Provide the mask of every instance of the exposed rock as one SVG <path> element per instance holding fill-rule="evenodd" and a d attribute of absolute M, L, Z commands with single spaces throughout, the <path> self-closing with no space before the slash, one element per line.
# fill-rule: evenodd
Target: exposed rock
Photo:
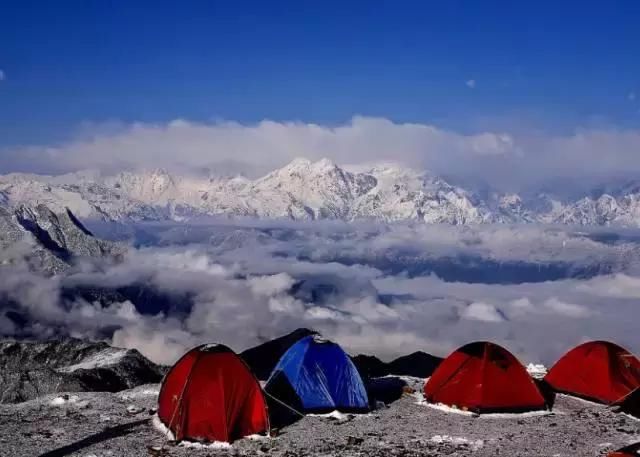
<path fill-rule="evenodd" d="M 389 363 L 389 373 L 395 375 L 400 375 L 424 378 L 429 377 L 442 361 L 443 359 L 421 351 L 418 351 L 411 354 L 404 356 L 398 358 Z"/>
<path fill-rule="evenodd" d="M 352 359 L 361 376 L 366 379 L 369 378 L 384 376 L 390 374 L 388 364 L 373 356 L 360 354 L 352 357 Z"/>
<path fill-rule="evenodd" d="M 24 401 L 46 394 L 56 392 L 106 391 L 113 392 L 131 388 L 144 383 L 158 382 L 163 375 L 163 369 L 151 362 L 135 350 L 114 348 L 105 343 L 89 343 L 74 339 L 45 342 L 28 342 L 8 341 L 0 342 L 0 403 L 12 403 Z"/>
<path fill-rule="evenodd" d="M 425 378 L 430 376 L 443 359 L 420 351 L 408 355 L 400 357 L 388 363 L 383 362 L 374 356 L 364 355 L 358 355 L 352 358 L 361 375 L 366 378 L 378 377 L 387 375 L 406 376 L 421 378 Z"/>

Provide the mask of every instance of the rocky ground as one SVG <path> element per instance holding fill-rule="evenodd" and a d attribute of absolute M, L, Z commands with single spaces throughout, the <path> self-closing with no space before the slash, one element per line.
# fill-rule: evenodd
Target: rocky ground
<path fill-rule="evenodd" d="M 152 424 L 151 415 L 155 406 L 159 384 L 148 384 L 117 393 L 84 392 L 65 395 L 51 394 L 24 403 L 0 405 L 0 454 L 4 456 L 46 457 L 79 456 L 86 457 L 164 455 L 168 456 L 265 455 L 294 457 L 299 456 L 493 456 L 601 456 L 610 450 L 640 439 L 640 421 L 614 412 L 606 407 L 559 395 L 552 413 L 507 416 L 501 415 L 475 417 L 434 408 L 423 403 L 417 393 L 407 393 L 389 406 L 361 416 L 323 417 L 309 416 L 282 430 L 274 438 L 246 439 L 236 442 L 228 449 L 190 448 L 166 443 L 163 436 Z M 409 380 L 417 388 L 421 380 Z"/>

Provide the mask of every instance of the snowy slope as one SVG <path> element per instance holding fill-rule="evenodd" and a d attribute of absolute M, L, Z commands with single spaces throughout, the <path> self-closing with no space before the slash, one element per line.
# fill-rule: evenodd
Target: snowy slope
<path fill-rule="evenodd" d="M 0 206 L 0 265 L 12 264 L 26 262 L 34 269 L 50 273 L 60 273 L 66 270 L 77 258 L 100 258 L 104 256 L 116 256 L 122 253 L 125 248 L 117 244 L 95 238 L 80 222 L 72 212 L 65 210 L 55 213 L 45 206 L 41 204 L 35 207 L 20 205 L 14 208 Z"/>
<path fill-rule="evenodd" d="M 325 159 L 315 162 L 297 159 L 284 167 L 256 180 L 251 180 L 241 176 L 192 176 L 172 174 L 164 170 L 125 172 L 112 176 L 103 176 L 97 171 L 86 171 L 54 177 L 25 174 L 0 175 L 0 205 L 16 207 L 22 204 L 33 206 L 44 204 L 55 212 L 61 212 L 68 208 L 79 217 L 119 221 L 184 220 L 209 215 L 244 216 L 263 218 L 286 218 L 299 220 L 332 219 L 352 220 L 368 218 L 385 221 L 415 220 L 430 223 L 465 224 L 488 223 L 524 223 L 535 222 L 565 224 L 640 226 L 640 186 L 630 183 L 614 188 L 604 188 L 573 200 L 564 199 L 541 193 L 532 197 L 494 192 L 482 193 L 451 184 L 441 177 L 425 172 L 390 164 L 359 170 L 341 167 Z"/>

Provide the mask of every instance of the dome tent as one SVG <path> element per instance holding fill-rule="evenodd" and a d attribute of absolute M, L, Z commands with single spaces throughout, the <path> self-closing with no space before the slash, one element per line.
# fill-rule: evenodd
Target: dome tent
<path fill-rule="evenodd" d="M 185 354 L 169 371 L 163 381 L 159 395 L 158 418 L 173 434 L 176 441 L 188 440 L 206 442 L 232 442 L 248 435 L 269 432 L 269 423 L 265 400 L 260 385 L 246 365 L 232 350 L 225 346 L 216 344 L 197 346 Z"/>
<path fill-rule="evenodd" d="M 474 342 L 461 347 L 448 356 L 434 372 L 425 385 L 424 391 L 425 397 L 430 403 L 439 403 L 478 413 L 507 412 L 520 412 L 545 409 L 547 405 L 541 392 L 522 364 L 508 351 L 500 346 L 489 342 Z"/>
<path fill-rule="evenodd" d="M 593 341 L 579 345 L 568 352 L 555 363 L 543 380 L 556 391 L 607 404 L 612 403 L 624 397 L 640 385 L 640 362 L 632 353 L 613 343 L 604 341 Z"/>
<path fill-rule="evenodd" d="M 304 337 L 288 349 L 275 367 L 265 386 L 267 395 L 302 413 L 322 413 L 337 410 L 344 412 L 365 412 L 369 410 L 369 403 L 367 393 L 359 373 L 349 357 L 340 346 L 317 335 Z"/>
<path fill-rule="evenodd" d="M 304 337 L 318 333 L 306 328 L 299 328 L 283 336 L 265 342 L 259 345 L 246 350 L 239 354 L 251 369 L 255 376 L 260 380 L 267 380 L 280 359 L 291 346 Z"/>

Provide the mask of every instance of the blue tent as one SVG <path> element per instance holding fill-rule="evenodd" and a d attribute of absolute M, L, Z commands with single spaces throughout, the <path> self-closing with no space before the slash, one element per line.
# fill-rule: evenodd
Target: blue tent
<path fill-rule="evenodd" d="M 317 335 L 311 335 L 303 338 L 290 347 L 280 360 L 269 378 L 265 387 L 267 394 L 303 413 L 318 412 L 327 412 L 335 410 L 347 412 L 364 412 L 369 410 L 368 396 L 360 375 L 349 357 L 337 344 L 323 339 Z"/>

